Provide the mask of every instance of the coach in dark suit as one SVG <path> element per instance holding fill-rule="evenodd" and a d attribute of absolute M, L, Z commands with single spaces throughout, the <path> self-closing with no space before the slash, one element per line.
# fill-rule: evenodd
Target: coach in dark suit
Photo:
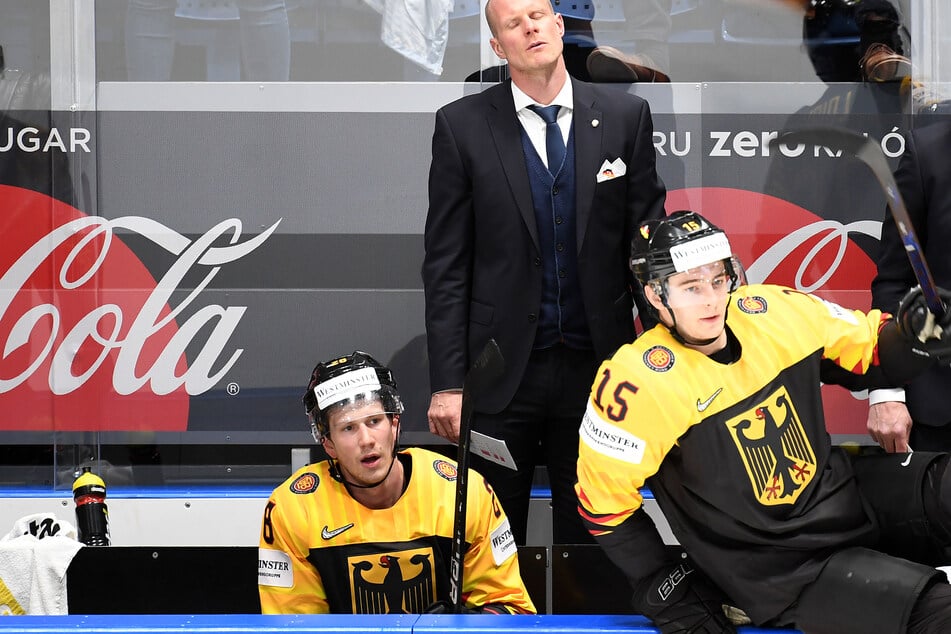
<path fill-rule="evenodd" d="M 569 78 L 562 56 L 563 21 L 547 0 L 490 0 L 485 9 L 495 53 L 508 63 L 511 80 L 444 106 L 436 114 L 422 273 L 426 299 L 426 322 L 432 395 L 428 418 L 433 433 L 457 441 L 463 379 L 470 364 L 490 337 L 496 339 L 507 362 L 503 379 L 475 401 L 474 429 L 505 440 L 518 466 L 517 473 L 476 457 L 472 465 L 490 481 L 508 514 L 517 542 L 525 543 L 530 490 L 536 463 L 546 463 L 552 490 L 554 542 L 563 544 L 591 541 L 579 520 L 575 492 L 578 428 L 598 362 L 634 336 L 632 285 L 628 264 L 632 233 L 641 221 L 664 215 L 665 188 L 656 172 L 650 109 L 645 101 L 615 88 L 596 86 Z"/>
<path fill-rule="evenodd" d="M 951 162 L 947 161 L 951 144 L 951 120 L 943 116 L 939 121 L 918 127 L 906 136 L 906 146 L 895 173 L 895 179 L 936 284 L 946 289 L 951 285 L 951 257 L 948 252 L 951 241 Z M 951 451 L 951 369 L 946 365 L 937 365 L 907 385 L 904 390 L 874 391 L 870 394 L 869 432 L 887 451 L 904 452 L 910 444 L 913 450 Z M 883 224 L 877 275 L 872 283 L 872 306 L 894 313 L 906 291 L 917 283 L 899 234 L 889 210 Z M 915 122 L 927 122 L 930 115 L 921 115 Z"/>

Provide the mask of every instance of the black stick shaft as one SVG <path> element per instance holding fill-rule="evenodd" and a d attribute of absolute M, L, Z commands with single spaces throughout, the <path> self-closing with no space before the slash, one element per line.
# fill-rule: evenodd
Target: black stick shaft
<path fill-rule="evenodd" d="M 457 457 L 457 467 L 453 535 L 450 563 L 450 600 L 456 613 L 462 613 L 463 562 L 465 547 L 468 478 L 470 456 L 470 441 L 474 398 L 484 390 L 488 385 L 502 374 L 504 367 L 504 361 L 495 339 L 490 339 L 472 365 L 464 380 Z"/>

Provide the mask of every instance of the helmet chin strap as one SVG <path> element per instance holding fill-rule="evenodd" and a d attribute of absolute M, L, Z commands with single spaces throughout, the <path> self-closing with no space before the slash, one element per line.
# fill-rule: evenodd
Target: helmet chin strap
<path fill-rule="evenodd" d="M 682 344 L 690 346 L 701 347 L 714 343 L 719 337 L 719 336 L 702 340 L 691 340 L 684 337 L 676 330 L 676 319 L 673 326 L 669 327 L 669 330 L 673 338 Z"/>

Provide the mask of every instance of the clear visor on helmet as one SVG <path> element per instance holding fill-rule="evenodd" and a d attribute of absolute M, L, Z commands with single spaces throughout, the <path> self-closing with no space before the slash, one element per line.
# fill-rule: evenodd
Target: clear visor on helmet
<path fill-rule="evenodd" d="M 335 426 L 375 415 L 384 414 L 393 415 L 402 413 L 402 406 L 399 396 L 391 386 L 381 384 L 375 368 L 364 368 L 338 376 L 316 385 L 312 389 L 317 404 L 308 414 L 315 439 L 320 442 L 323 436 L 333 431 L 330 426 L 331 418 Z"/>
<path fill-rule="evenodd" d="M 690 268 L 682 272 L 676 273 L 654 284 L 655 291 L 665 297 L 667 305 L 671 308 L 685 307 L 719 303 L 738 287 L 746 282 L 744 269 L 733 256 L 722 260 Z"/>
<path fill-rule="evenodd" d="M 358 393 L 344 400 L 339 401 L 320 411 L 320 415 L 326 425 L 332 422 L 334 426 L 355 422 L 374 415 L 393 415 L 401 413 L 395 405 L 395 399 L 387 397 L 387 392 L 392 393 L 392 389 L 384 385 L 379 390 L 375 390 Z"/>

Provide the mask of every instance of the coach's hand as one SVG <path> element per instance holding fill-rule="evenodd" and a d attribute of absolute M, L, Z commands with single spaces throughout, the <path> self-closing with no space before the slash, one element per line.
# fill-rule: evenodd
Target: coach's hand
<path fill-rule="evenodd" d="M 938 288 L 937 292 L 946 309 L 941 316 L 933 315 L 929 310 L 920 286 L 915 286 L 902 299 L 896 316 L 896 320 L 900 331 L 911 344 L 913 350 L 921 354 L 943 360 L 951 358 L 951 292 Z"/>
<path fill-rule="evenodd" d="M 887 453 L 908 453 L 908 443 L 913 422 L 904 402 L 896 401 L 883 401 L 870 406 L 867 421 L 867 428 L 870 435 Z"/>
<path fill-rule="evenodd" d="M 454 443 L 458 442 L 459 437 L 462 403 L 462 390 L 449 390 L 433 393 L 428 413 L 428 424 L 431 432 Z"/>
<path fill-rule="evenodd" d="M 729 603 L 721 591 L 699 571 L 695 570 L 688 563 L 681 563 L 671 566 L 665 566 L 639 584 L 632 603 L 636 610 L 652 619 L 663 634 L 733 634 L 737 631 L 724 613 L 724 606 Z"/>

